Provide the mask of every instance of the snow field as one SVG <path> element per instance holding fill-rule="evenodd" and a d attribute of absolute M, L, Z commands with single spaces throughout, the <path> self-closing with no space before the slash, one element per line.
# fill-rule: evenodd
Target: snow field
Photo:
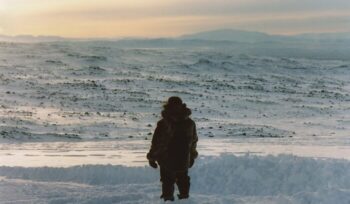
<path fill-rule="evenodd" d="M 250 155 L 238 156 L 226 154 L 219 157 L 201 157 L 190 172 L 191 178 L 191 199 L 179 203 L 293 203 L 327 203 L 348 204 L 350 200 L 350 162 L 346 160 L 304 158 L 289 155 L 269 156 L 254 156 Z M 160 193 L 159 172 L 148 167 L 133 167 L 105 165 L 84 165 L 62 168 L 38 167 L 34 168 L 12 167 L 0 167 L 0 176 L 4 177 L 0 182 L 0 203 L 8 203 L 22 198 L 24 204 L 36 201 L 40 203 L 155 203 L 160 202 L 159 197 Z"/>

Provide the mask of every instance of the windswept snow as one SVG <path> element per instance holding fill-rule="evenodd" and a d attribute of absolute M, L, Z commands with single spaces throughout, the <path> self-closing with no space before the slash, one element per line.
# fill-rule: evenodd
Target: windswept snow
<path fill-rule="evenodd" d="M 0 144 L 0 164 L 8 166 L 37 167 L 47 166 L 52 167 L 67 167 L 79 165 L 95 164 L 106 165 L 143 166 L 147 164 L 146 154 L 149 150 L 150 144 L 150 140 L 123 140 L 109 141 L 103 140 L 101 141 L 69 142 L 45 142 Z M 289 140 L 285 138 L 250 138 L 250 140 L 244 140 L 240 138 L 234 139 L 212 138 L 201 138 L 198 143 L 197 149 L 202 156 L 216 156 L 227 153 L 239 156 L 246 154 L 255 155 L 268 155 L 289 154 L 297 156 L 317 158 L 340 159 L 345 159 L 350 161 L 350 147 L 345 145 L 340 146 L 332 145 L 322 145 L 293 143 L 293 140 Z"/>
<path fill-rule="evenodd" d="M 55 43 L 25 44 L 0 43 L 0 118 L 1 122 L 0 139 L 4 141 L 34 142 L 47 141 L 75 141 L 97 139 L 150 139 L 163 102 L 168 96 L 175 95 L 181 96 L 193 111 L 193 117 L 197 122 L 200 137 L 283 138 L 294 138 L 300 140 L 333 142 L 338 139 L 337 144 L 349 144 L 350 98 L 350 62 L 343 60 L 321 60 L 288 58 L 239 54 L 239 50 L 199 47 L 191 49 L 173 48 L 157 48 L 151 49 L 118 47 L 118 43 L 108 42 L 59 42 Z"/>
<path fill-rule="evenodd" d="M 191 198 L 187 201 L 182 201 L 178 203 L 288 203 L 295 204 L 304 203 L 327 204 L 331 203 L 346 204 L 350 203 L 350 162 L 346 160 L 322 159 L 305 158 L 286 155 L 272 156 L 256 156 L 246 155 L 241 157 L 226 154 L 216 157 L 201 157 L 191 171 Z M 159 197 L 160 187 L 158 171 L 154 170 L 149 167 L 134 167 L 103 165 L 85 165 L 66 168 L 52 168 L 46 167 L 34 168 L 12 167 L 0 167 L 0 176 L 5 176 L 0 182 L 0 203 L 10 202 L 21 203 L 147 203 L 160 203 Z"/>
<path fill-rule="evenodd" d="M 190 199 L 178 203 L 315 204 L 350 204 L 350 61 L 343 57 L 331 58 L 341 53 L 337 51 L 332 56 L 318 55 L 317 47 L 312 48 L 312 54 L 308 55 L 305 48 L 301 54 L 295 49 L 273 48 L 275 53 L 257 56 L 241 49 L 239 44 L 221 47 L 196 46 L 190 49 L 179 46 L 163 48 L 129 48 L 113 42 L 58 42 L 32 44 L 0 43 L 0 166 L 0 203 L 160 203 L 160 188 L 158 172 L 146 166 L 145 156 L 164 100 L 171 95 L 179 95 L 193 111 L 193 118 L 197 124 L 199 139 L 198 147 L 201 157 L 191 171 L 192 187 Z M 289 56 L 305 56 L 305 58 L 287 58 L 289 52 L 294 54 Z M 260 50 L 271 46 L 266 42 Z M 309 60 L 307 56 L 317 56 Z M 249 45 L 253 51 L 255 45 Z M 283 55 L 276 53 L 280 49 Z"/>

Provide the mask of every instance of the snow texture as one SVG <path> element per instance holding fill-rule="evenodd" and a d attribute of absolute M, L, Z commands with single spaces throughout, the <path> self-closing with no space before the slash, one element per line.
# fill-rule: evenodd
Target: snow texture
<path fill-rule="evenodd" d="M 345 160 L 303 158 L 288 155 L 270 156 L 246 156 L 223 155 L 219 157 L 201 157 L 191 171 L 191 198 L 187 201 L 177 201 L 181 203 L 284 203 L 301 204 L 308 203 L 327 204 L 331 203 L 344 204 L 350 204 L 350 162 Z M 87 165 L 65 168 L 51 168 L 47 167 L 37 168 L 7 167 L 0 167 L 0 176 L 6 177 L 0 181 L 0 202 L 6 202 L 23 200 L 23 203 L 37 202 L 42 203 L 159 203 L 160 185 L 158 171 L 154 170 L 149 167 L 132 167 L 105 165 Z"/>
<path fill-rule="evenodd" d="M 234 138 L 292 138 L 298 141 L 326 141 L 323 143 L 349 144 L 350 111 L 349 107 L 350 95 L 350 62 L 346 60 L 306 59 L 307 55 L 303 58 L 279 57 L 270 53 L 263 56 L 258 56 L 242 51 L 239 46 L 228 48 L 213 47 L 173 48 L 134 48 L 120 47 L 116 42 L 58 42 L 32 44 L 0 43 L 0 118 L 1 122 L 0 140 L 7 142 L 71 141 L 113 139 L 150 139 L 155 123 L 160 118 L 160 110 L 164 100 L 171 95 L 179 95 L 193 111 L 193 118 L 197 122 L 199 137 Z M 292 49 L 278 50 L 292 53 Z"/>

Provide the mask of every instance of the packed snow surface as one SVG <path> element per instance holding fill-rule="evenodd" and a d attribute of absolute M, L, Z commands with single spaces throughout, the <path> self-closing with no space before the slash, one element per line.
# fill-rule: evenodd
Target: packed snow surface
<path fill-rule="evenodd" d="M 67 167 L 88 164 L 97 164 L 104 165 L 108 164 L 130 166 L 143 166 L 147 164 L 146 155 L 150 146 L 150 141 L 146 140 L 118 140 L 114 141 L 106 140 L 100 141 L 70 142 L 45 142 L 0 144 L 0 164 L 8 166 L 39 167 L 45 166 L 56 167 Z M 216 156 L 228 153 L 239 156 L 248 153 L 251 155 L 267 155 L 292 154 L 297 156 L 318 158 L 343 159 L 350 161 L 350 146 L 320 145 L 316 145 L 294 144 L 287 139 L 281 138 L 277 139 L 257 138 L 252 141 L 239 139 L 207 138 L 201 138 L 198 143 L 197 149 L 200 155 L 205 156 Z"/>
<path fill-rule="evenodd" d="M 331 203 L 346 204 L 350 203 L 350 162 L 345 160 L 315 159 L 291 156 L 287 155 L 273 156 L 256 156 L 248 155 L 242 156 L 222 155 L 218 157 L 201 157 L 191 171 L 191 198 L 187 201 L 182 201 L 178 203 L 288 203 L 295 204 L 304 203 L 327 204 Z M 148 167 L 133 167 L 105 165 L 84 165 L 65 168 L 58 168 L 40 167 L 34 168 L 12 167 L 0 167 L 0 176 L 5 176 L 0 182 L 0 203 L 6 203 L 133 203 L 161 203 L 159 197 L 160 193 L 159 172 Z"/>
<path fill-rule="evenodd" d="M 179 95 L 193 111 L 193 118 L 197 123 L 199 137 L 215 137 L 294 138 L 299 141 L 323 141 L 336 144 L 349 144 L 350 110 L 350 62 L 343 60 L 322 60 L 264 56 L 255 56 L 247 54 L 239 54 L 236 50 L 200 47 L 191 49 L 171 48 L 123 48 L 112 42 L 60 42 L 56 43 L 23 44 L 0 43 L 0 139 L 6 141 L 77 141 L 91 139 L 122 139 L 127 138 L 150 139 L 154 128 L 155 121 L 159 119 L 161 106 L 168 96 Z"/>

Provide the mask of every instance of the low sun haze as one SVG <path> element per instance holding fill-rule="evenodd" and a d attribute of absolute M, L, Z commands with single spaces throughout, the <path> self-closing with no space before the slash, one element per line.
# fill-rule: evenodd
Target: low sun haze
<path fill-rule="evenodd" d="M 188 33 L 215 29 L 230 28 L 265 32 L 272 34 L 291 34 L 315 32 L 350 32 L 350 0 L 307 0 L 303 1 L 287 0 L 282 1 L 272 0 L 219 0 L 215 1 L 203 0 L 169 0 L 165 1 L 159 0 L 134 0 L 124 1 L 102 0 L 97 1 L 89 0 L 62 0 L 58 1 L 50 0 L 0 0 L 0 35 L 20 35 L 24 34 L 35 35 L 54 35 L 66 37 L 173 37 Z"/>

